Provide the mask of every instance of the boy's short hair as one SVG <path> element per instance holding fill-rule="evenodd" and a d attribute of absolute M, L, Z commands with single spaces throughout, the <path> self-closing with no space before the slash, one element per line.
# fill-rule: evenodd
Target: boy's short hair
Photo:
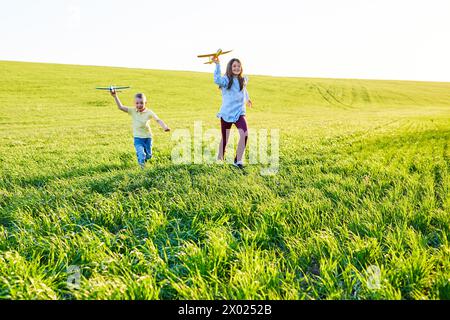
<path fill-rule="evenodd" d="M 147 99 L 144 93 L 138 93 L 135 95 L 135 99 L 140 99 L 144 100 L 145 103 L 147 101 Z"/>

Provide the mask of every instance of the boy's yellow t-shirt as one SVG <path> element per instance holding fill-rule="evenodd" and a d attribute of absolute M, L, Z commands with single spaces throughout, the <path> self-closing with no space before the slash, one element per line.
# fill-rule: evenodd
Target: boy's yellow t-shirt
<path fill-rule="evenodd" d="M 133 136 L 140 138 L 152 138 L 152 133 L 150 125 L 150 120 L 156 116 L 151 110 L 147 109 L 143 112 L 136 111 L 136 108 L 128 108 L 128 113 L 132 118 Z"/>

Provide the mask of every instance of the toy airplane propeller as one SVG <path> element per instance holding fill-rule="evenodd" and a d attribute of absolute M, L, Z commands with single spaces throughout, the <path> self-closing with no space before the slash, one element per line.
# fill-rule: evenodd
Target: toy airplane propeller
<path fill-rule="evenodd" d="M 217 58 L 221 55 L 226 54 L 232 52 L 232 50 L 228 51 L 222 51 L 222 49 L 218 49 L 216 53 L 210 54 L 199 55 L 196 57 L 201 58 L 209 58 L 209 61 L 204 63 L 205 64 L 212 64 L 214 62 L 213 58 Z"/>
<path fill-rule="evenodd" d="M 114 91 L 119 92 L 123 90 L 131 88 L 128 86 L 112 86 L 112 85 L 109 87 L 98 87 L 95 89 L 100 90 L 107 90 L 111 92 Z"/>

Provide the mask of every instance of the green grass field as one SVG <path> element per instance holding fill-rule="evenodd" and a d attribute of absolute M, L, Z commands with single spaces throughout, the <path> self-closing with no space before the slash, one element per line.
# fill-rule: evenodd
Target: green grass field
<path fill-rule="evenodd" d="M 250 130 L 280 128 L 280 166 L 278 174 L 266 177 L 260 174 L 261 165 L 249 165 L 243 173 L 228 165 L 174 165 L 170 159 L 174 141 L 153 122 L 154 158 L 144 171 L 138 168 L 133 148 L 130 118 L 118 110 L 108 93 L 92 90 L 98 85 L 131 85 L 133 89 L 120 95 L 123 103 L 130 105 L 134 93 L 142 91 L 149 97 L 149 105 L 172 129 L 183 128 L 193 130 L 194 121 L 202 121 L 204 128 L 220 128 L 216 115 L 222 97 L 210 74 L 98 67 L 0 62 L 0 299 L 450 299 L 450 83 L 250 77 L 249 89 L 254 105 L 246 114 Z M 81 271 L 80 288 L 67 286 L 69 266 L 78 266 Z M 369 266 L 377 266 L 381 272 L 378 286 L 368 285 L 374 281 Z"/>

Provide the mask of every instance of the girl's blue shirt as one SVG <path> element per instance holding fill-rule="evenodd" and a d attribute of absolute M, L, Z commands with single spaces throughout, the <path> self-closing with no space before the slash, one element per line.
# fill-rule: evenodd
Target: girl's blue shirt
<path fill-rule="evenodd" d="M 229 81 L 228 76 L 221 76 L 221 71 L 220 64 L 216 64 L 214 75 L 214 82 L 218 85 L 222 92 L 222 105 L 218 114 L 217 113 L 217 117 L 222 119 L 227 122 L 237 122 L 241 115 L 245 115 L 246 111 L 246 103 L 249 99 L 249 95 L 246 86 L 249 78 L 245 77 L 244 86 L 243 90 L 241 92 L 239 82 L 237 77 L 233 77 L 233 83 L 230 89 L 227 88 Z"/>

